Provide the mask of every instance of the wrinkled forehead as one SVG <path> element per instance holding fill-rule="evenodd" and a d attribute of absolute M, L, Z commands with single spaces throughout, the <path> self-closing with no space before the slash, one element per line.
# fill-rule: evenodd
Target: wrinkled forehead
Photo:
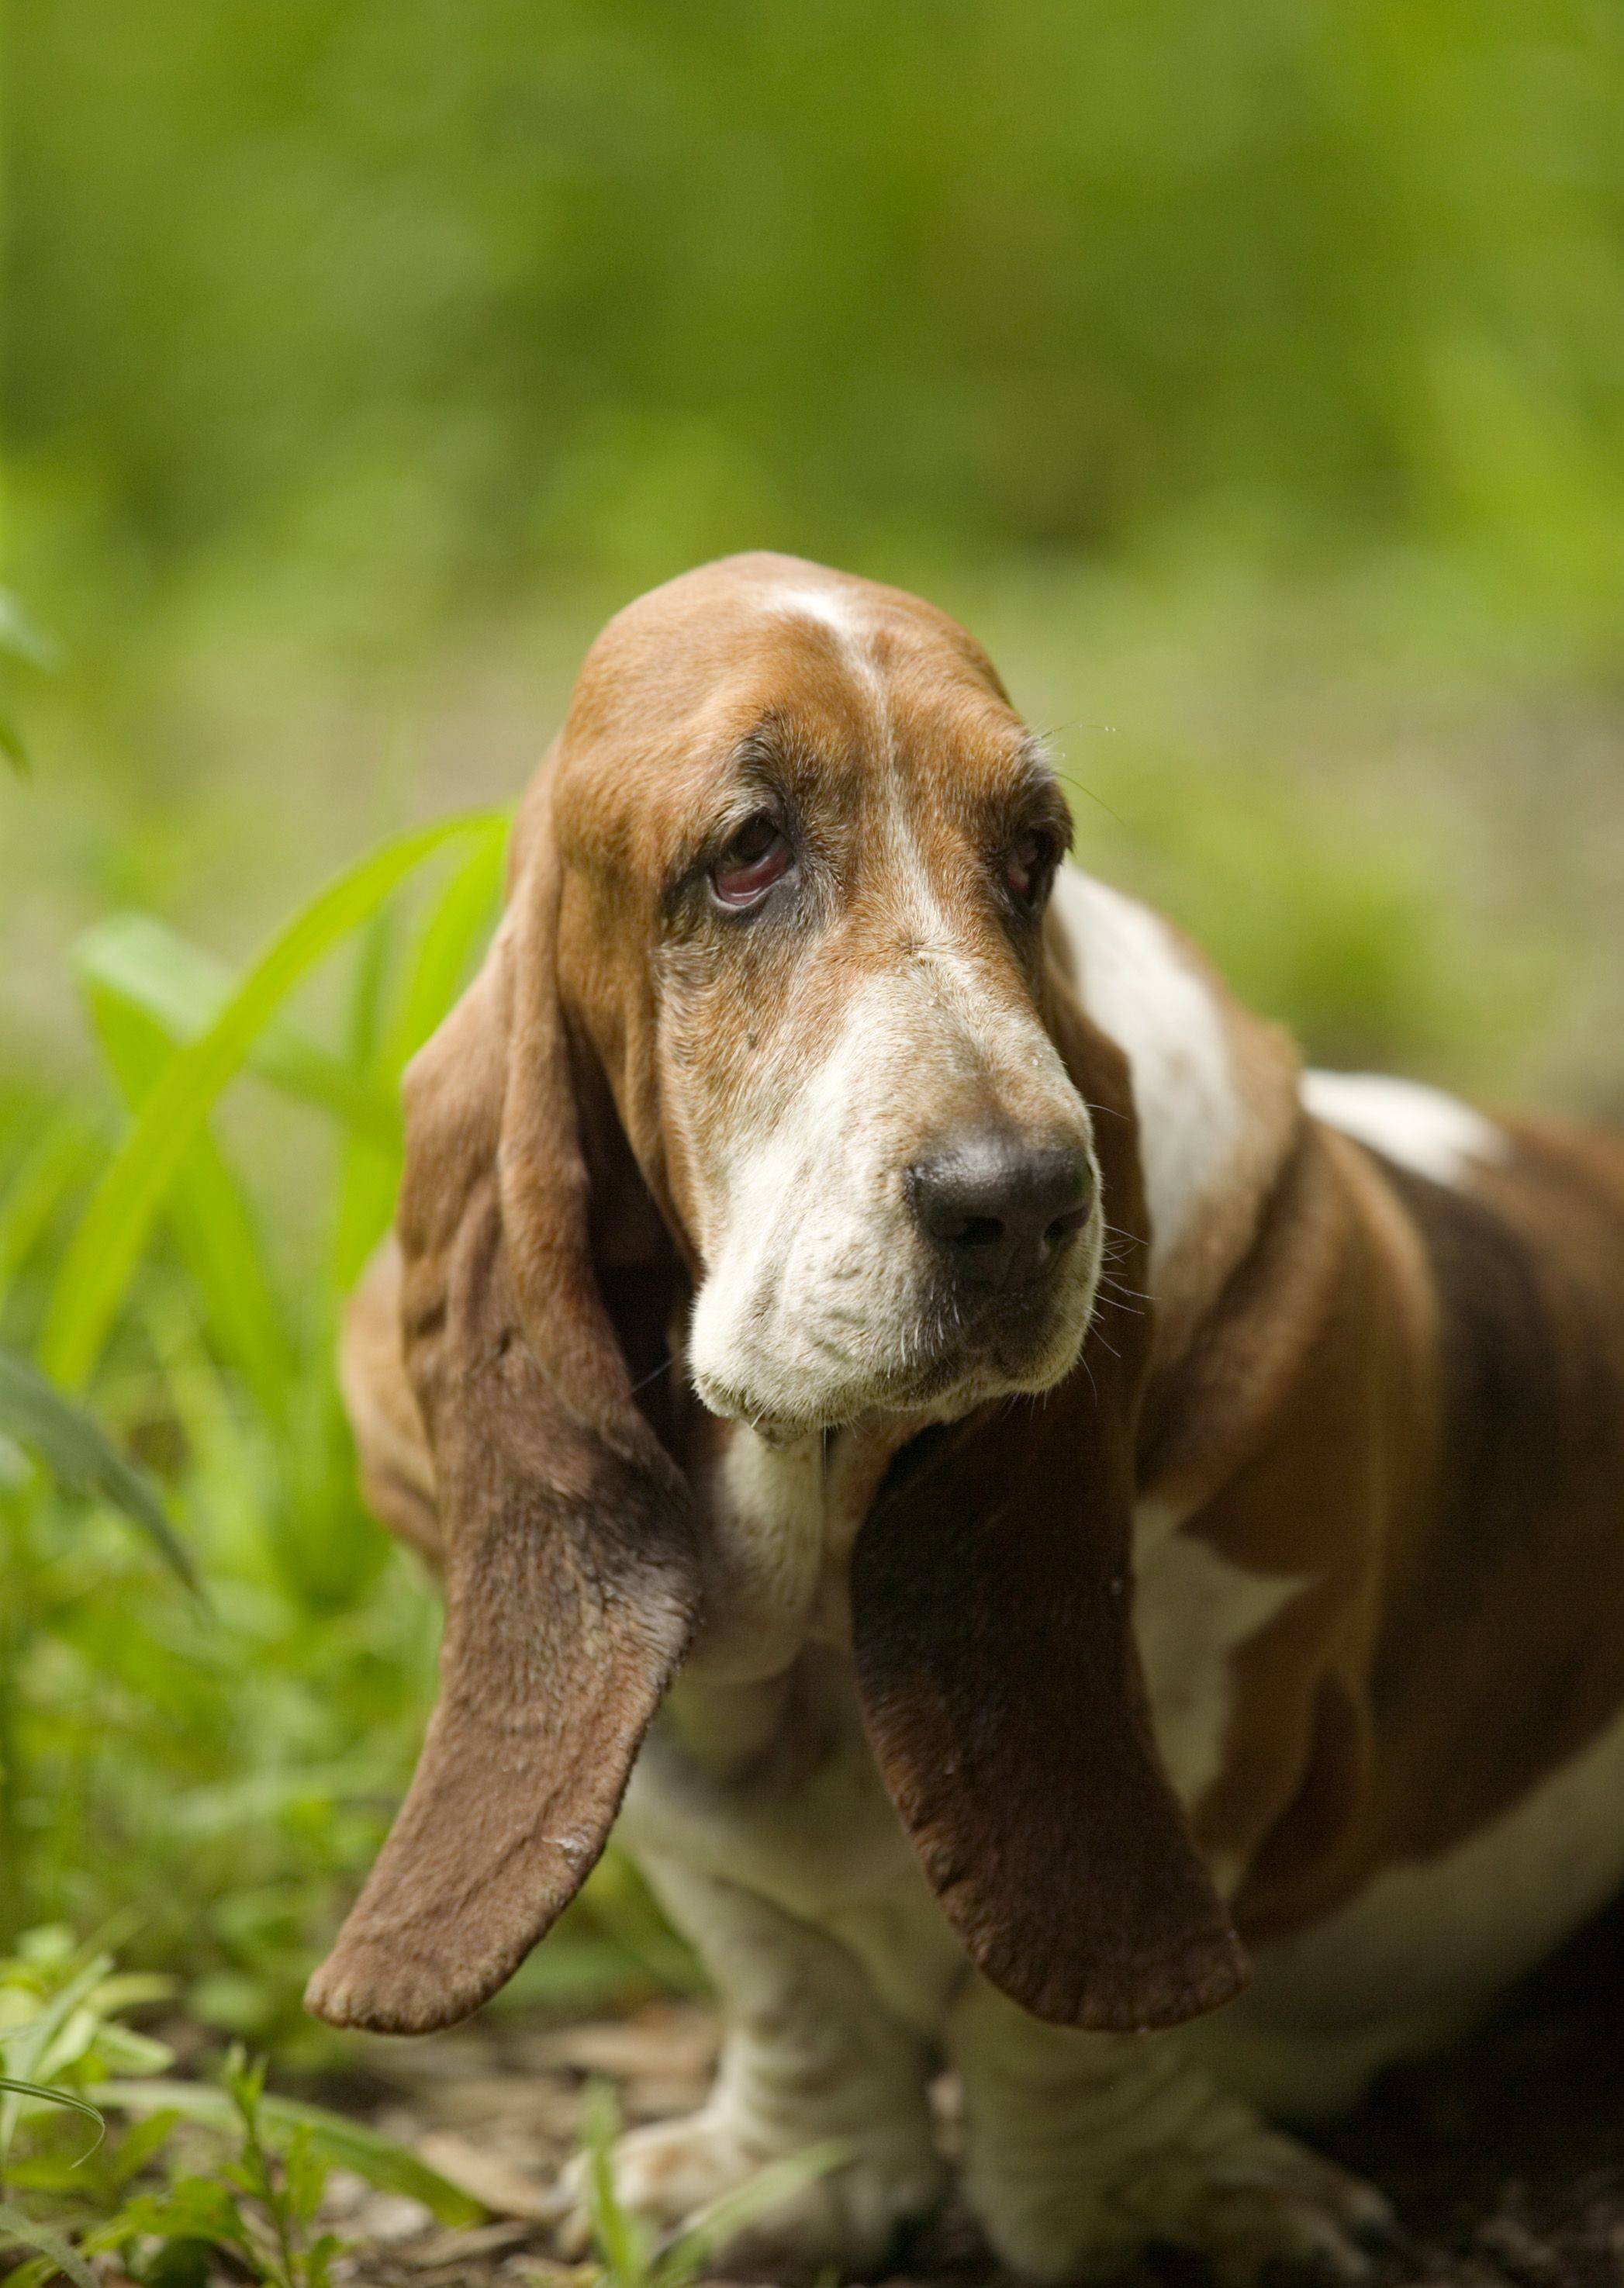
<path fill-rule="evenodd" d="M 555 796 L 571 841 L 586 849 L 606 843 L 655 857 L 655 846 L 687 831 L 725 792 L 743 758 L 768 754 L 806 791 L 855 814 L 882 786 L 888 798 L 905 790 L 923 805 L 951 807 L 990 792 L 1030 766 L 1031 743 L 980 647 L 948 616 L 905 592 L 787 559 L 757 556 L 703 568 L 644 597 L 613 619 L 586 655 L 560 740 Z"/>

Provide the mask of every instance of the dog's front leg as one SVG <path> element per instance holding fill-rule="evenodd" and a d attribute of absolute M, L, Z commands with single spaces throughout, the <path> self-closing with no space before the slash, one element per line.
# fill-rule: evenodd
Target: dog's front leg
<path fill-rule="evenodd" d="M 886 2261 L 906 2225 L 931 2214 L 941 2197 L 946 2172 L 935 2148 L 926 2093 L 931 2062 L 922 2041 L 882 2006 L 858 1959 L 833 1938 L 751 1893 L 645 1852 L 638 1862 L 672 1920 L 696 1945 L 717 1986 L 725 2020 L 724 2047 L 713 2094 L 696 2116 L 631 2132 L 616 2151 L 616 2179 L 621 2199 L 662 2229 L 676 2228 L 773 2161 L 832 2138 L 849 2143 L 853 2157 L 753 2221 L 717 2255 L 723 2268 L 744 2272 L 869 2271 Z"/>
<path fill-rule="evenodd" d="M 1205 2252 L 1226 2288 L 1248 2288 L 1279 2259 L 1308 2259 L 1350 2280 L 1367 2271 L 1369 2252 L 1392 2236 L 1391 2215 L 1383 2197 L 1269 2125 L 1187 2060 L 1177 2034 L 1110 2036 L 1062 2030 L 1034 2019 L 978 1978 L 953 2010 L 947 2039 L 964 2086 L 967 2197 L 996 2252 L 1016 2270 L 1042 2281 L 1112 2273 L 1149 2244 L 1184 2245 Z"/>

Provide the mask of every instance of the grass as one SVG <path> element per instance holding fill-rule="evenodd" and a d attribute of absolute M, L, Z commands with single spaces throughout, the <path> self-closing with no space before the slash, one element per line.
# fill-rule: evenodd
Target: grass
<path fill-rule="evenodd" d="M 842 2140 L 827 2140 L 763 2166 L 742 2184 L 710 2205 L 688 2225 L 661 2244 L 646 2220 L 623 2204 L 616 2181 L 614 2150 L 622 2127 L 618 2103 L 607 2084 L 590 2085 L 583 2102 L 581 2137 L 585 2204 L 598 2272 L 608 2288 L 693 2288 L 718 2248 L 786 2200 L 852 2159 L 852 2148 Z"/>
<path fill-rule="evenodd" d="M 117 1970 L 109 1954 L 77 1947 L 67 1932 L 48 1927 L 26 1934 L 12 1956 L 0 1959 L 0 2259 L 12 2288 L 42 2288 L 59 2274 L 79 2288 L 96 2288 L 95 2259 L 115 2259 L 119 2276 L 163 2288 L 226 2274 L 273 2288 L 329 2288 L 335 2263 L 351 2246 L 323 2226 L 323 2201 L 330 2172 L 340 2167 L 379 2191 L 412 2199 L 441 2226 L 477 2226 L 486 2214 L 478 2200 L 388 2137 L 327 2108 L 268 2093 L 265 2062 L 233 2043 L 204 2077 L 178 2073 L 169 2046 L 128 2022 L 170 2000 L 173 1981 Z M 771 2163 L 665 2240 L 622 2200 L 613 2153 L 622 2123 L 609 2085 L 595 2082 L 586 2090 L 582 2114 L 582 2191 L 593 2259 L 578 2274 L 583 2288 L 692 2288 L 722 2243 L 852 2157 L 845 2143 L 829 2140 Z"/>
<path fill-rule="evenodd" d="M 170 1981 L 117 1972 L 109 1954 L 78 1949 L 66 1932 L 48 1928 L 28 1933 L 0 1966 L 0 2252 L 31 2249 L 33 2256 L 9 2274 L 14 2288 L 37 2288 L 60 2272 L 81 2288 L 95 2288 L 91 2257 L 117 2254 L 123 2274 L 147 2279 L 202 2278 L 207 2252 L 225 2252 L 235 2271 L 270 2288 L 325 2288 L 342 2244 L 314 2228 L 329 2172 L 341 2165 L 382 2190 L 410 2196 L 443 2223 L 467 2225 L 483 2215 L 479 2203 L 389 2140 L 324 2109 L 267 2096 L 265 2064 L 232 2046 L 210 2083 L 176 2076 L 169 2046 L 126 2021 L 167 1999 Z M 186 2133 L 194 2125 L 211 2133 L 202 2141 Z"/>

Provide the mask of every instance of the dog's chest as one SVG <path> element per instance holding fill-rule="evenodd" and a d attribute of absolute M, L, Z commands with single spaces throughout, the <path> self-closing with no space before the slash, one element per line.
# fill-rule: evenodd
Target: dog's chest
<path fill-rule="evenodd" d="M 781 1676 L 808 1647 L 850 1648 L 851 1632 L 848 1580 L 852 1545 L 891 1457 L 910 1434 L 910 1426 L 899 1423 L 871 1431 L 848 1432 L 777 1448 L 738 1425 L 717 1429 L 714 1449 L 697 1477 L 703 1499 L 706 1592 L 702 1628 L 687 1664 L 687 1677 L 709 1683 L 752 1683 Z"/>
<path fill-rule="evenodd" d="M 774 1450 L 745 1432 L 733 1437 L 709 1475 L 712 1593 L 705 1633 L 640 1764 L 628 1803 L 627 1834 L 636 1849 L 663 1853 L 759 1895 L 845 1939 L 895 2007 L 921 2024 L 934 2019 L 968 1966 L 922 1874 L 867 1750 L 851 1658 L 848 1575 L 852 1545 L 896 1438 Z M 1217 1776 L 1231 1711 L 1232 1656 L 1297 1587 L 1243 1574 L 1147 1510 L 1137 1625 L 1159 1737 L 1174 1782 L 1191 1801 Z"/>
<path fill-rule="evenodd" d="M 848 1655 L 851 1642 L 849 1579 L 852 1545 L 886 1467 L 908 1431 L 897 1427 L 776 1450 L 747 1431 L 733 1431 L 714 1459 L 708 1479 L 710 1587 L 704 1633 L 688 1665 L 688 1680 L 701 1685 L 756 1685 L 783 1675 L 810 1649 Z M 1159 1747 L 1178 1794 L 1192 1805 L 1219 1776 L 1232 1714 L 1234 1656 L 1306 1585 L 1303 1577 L 1264 1576 L 1232 1564 L 1155 1502 L 1145 1502 L 1135 1517 L 1136 1629 Z"/>

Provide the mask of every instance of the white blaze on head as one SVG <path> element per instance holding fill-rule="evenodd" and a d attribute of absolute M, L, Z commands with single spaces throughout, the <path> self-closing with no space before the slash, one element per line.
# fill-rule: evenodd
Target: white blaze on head
<path fill-rule="evenodd" d="M 891 745 L 891 731 L 884 683 L 867 645 L 872 625 L 866 613 L 832 587 L 786 585 L 770 591 L 772 608 L 790 616 L 812 622 L 836 638 L 844 666 L 864 692 L 875 714 L 877 728 L 886 747 Z"/>
<path fill-rule="evenodd" d="M 865 632 L 864 616 L 850 606 L 833 590 L 815 587 L 784 587 L 774 592 L 773 600 L 778 608 L 818 621 L 846 642 L 857 641 Z"/>

